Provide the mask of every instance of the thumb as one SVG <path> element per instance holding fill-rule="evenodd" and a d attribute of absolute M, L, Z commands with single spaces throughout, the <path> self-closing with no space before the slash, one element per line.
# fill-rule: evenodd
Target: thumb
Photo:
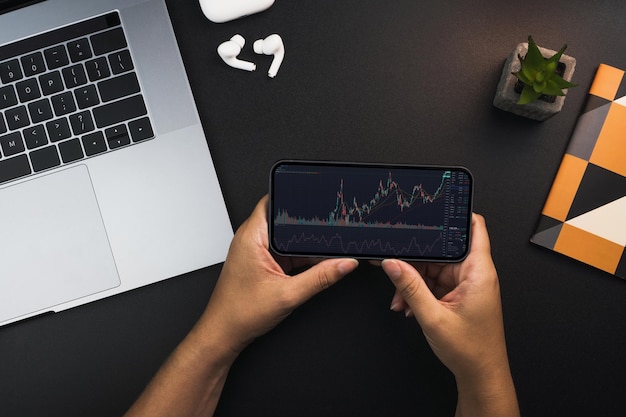
<path fill-rule="evenodd" d="M 331 286 L 356 269 L 358 262 L 356 259 L 329 259 L 314 265 L 305 271 L 297 275 L 297 279 L 292 280 L 298 304 L 302 303 L 315 295 Z"/>
<path fill-rule="evenodd" d="M 394 259 L 387 259 L 382 262 L 382 268 L 395 286 L 399 293 L 404 299 L 411 309 L 416 318 L 421 324 L 439 308 L 439 302 L 428 287 L 422 277 L 417 270 L 406 262 Z"/>

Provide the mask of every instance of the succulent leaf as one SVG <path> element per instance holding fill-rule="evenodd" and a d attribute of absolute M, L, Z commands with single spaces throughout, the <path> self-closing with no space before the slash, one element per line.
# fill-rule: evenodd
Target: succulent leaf
<path fill-rule="evenodd" d="M 536 76 L 536 80 L 538 83 L 542 83 L 545 79 L 546 81 L 546 75 L 544 71 L 539 71 Z"/>
<path fill-rule="evenodd" d="M 514 74 L 524 85 L 518 104 L 525 104 L 533 101 L 537 99 L 542 95 L 564 95 L 562 89 L 578 86 L 566 80 L 556 73 L 558 64 L 567 46 L 566 44 L 556 53 L 552 57 L 544 58 L 534 40 L 529 35 L 528 40 L 528 50 L 525 58 L 518 54 L 521 66 L 520 70 Z"/>
<path fill-rule="evenodd" d="M 543 67 L 545 60 L 533 39 L 529 35 L 528 42 L 528 51 L 524 60 L 522 63 L 522 68 L 526 67 L 531 70 L 536 70 Z"/>
<path fill-rule="evenodd" d="M 542 94 L 545 88 L 546 83 L 545 81 L 541 83 L 534 83 L 532 86 L 533 90 L 537 93 Z"/>
<path fill-rule="evenodd" d="M 562 55 L 567 47 L 567 45 L 564 45 L 556 54 L 549 58 L 547 62 L 550 63 L 558 63 Z"/>
<path fill-rule="evenodd" d="M 517 104 L 526 104 L 534 101 L 538 99 L 541 95 L 541 93 L 537 93 L 533 88 L 532 86 L 525 85 L 520 95 L 520 99 Z"/>
<path fill-rule="evenodd" d="M 553 80 L 551 80 L 546 83 L 546 86 L 543 91 L 543 94 L 555 96 L 561 96 L 565 95 L 562 90 L 560 86 Z"/>
<path fill-rule="evenodd" d="M 561 89 L 574 87 L 578 86 L 578 84 L 570 82 L 566 80 L 561 77 L 554 77 L 550 79 L 555 82 Z"/>
<path fill-rule="evenodd" d="M 523 83 L 529 85 L 533 83 L 533 81 L 522 71 L 521 71 L 512 74 L 514 75 Z"/>

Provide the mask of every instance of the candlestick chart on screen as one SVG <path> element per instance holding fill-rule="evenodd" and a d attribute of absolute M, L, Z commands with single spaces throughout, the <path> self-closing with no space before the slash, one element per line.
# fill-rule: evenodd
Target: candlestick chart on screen
<path fill-rule="evenodd" d="M 408 167 L 376 167 L 294 164 L 286 164 L 278 167 L 273 174 L 273 193 L 271 226 L 273 247 L 280 253 L 293 254 L 380 257 L 421 258 L 451 260 L 462 257 L 467 250 L 471 196 L 471 179 L 466 171 L 457 169 L 419 169 Z"/>

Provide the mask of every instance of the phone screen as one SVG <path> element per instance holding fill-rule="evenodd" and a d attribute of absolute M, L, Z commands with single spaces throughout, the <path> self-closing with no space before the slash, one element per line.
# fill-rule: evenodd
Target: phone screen
<path fill-rule="evenodd" d="M 454 167 L 368 164 L 334 162 L 280 161 L 272 168 L 270 186 L 269 229 L 271 249 L 281 255 L 328 257 L 351 257 L 373 259 L 398 258 L 415 261 L 459 261 L 465 258 L 469 250 L 473 184 L 472 174 L 464 167 Z"/>

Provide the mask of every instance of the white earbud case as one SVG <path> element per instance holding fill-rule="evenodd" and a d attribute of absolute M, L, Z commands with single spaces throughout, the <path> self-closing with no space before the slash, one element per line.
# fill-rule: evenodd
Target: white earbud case
<path fill-rule="evenodd" d="M 200 0 L 199 2 L 204 15 L 213 22 L 217 23 L 221 23 L 236 19 L 241 17 L 260 12 L 267 9 L 273 4 L 275 0 Z"/>

